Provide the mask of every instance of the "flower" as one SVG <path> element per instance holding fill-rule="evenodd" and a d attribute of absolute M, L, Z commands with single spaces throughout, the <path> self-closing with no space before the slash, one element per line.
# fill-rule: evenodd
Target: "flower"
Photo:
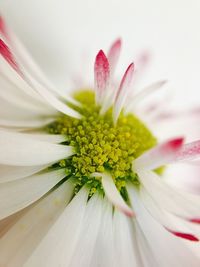
<path fill-rule="evenodd" d="M 184 145 L 184 138 L 179 136 L 160 142 L 138 116 L 131 112 L 142 100 L 164 85 L 166 81 L 159 81 L 132 96 L 132 81 L 136 72 L 133 62 L 129 65 L 117 87 L 114 75 L 121 48 L 121 40 L 117 40 L 111 47 L 107 56 L 101 49 L 95 58 L 94 71 L 95 81 L 94 90 L 80 90 L 71 96 L 63 94 L 47 80 L 16 37 L 1 18 L 0 22 L 1 86 L 0 97 L 1 101 L 0 138 L 1 151 L 0 158 L 0 220 L 1 233 L 0 248 L 0 266 L 18 267 L 53 266 L 139 266 L 199 266 L 199 251 L 200 196 L 192 191 L 194 187 L 184 187 L 184 190 L 170 185 L 162 176 L 170 163 L 181 163 L 199 166 L 200 144 L 199 139 Z M 182 114 L 173 116 L 158 106 L 147 106 L 138 110 L 139 114 L 147 117 L 147 122 L 165 123 L 182 118 Z M 193 111 L 188 114 L 198 121 L 200 111 Z M 159 111 L 156 117 L 155 110 Z"/>

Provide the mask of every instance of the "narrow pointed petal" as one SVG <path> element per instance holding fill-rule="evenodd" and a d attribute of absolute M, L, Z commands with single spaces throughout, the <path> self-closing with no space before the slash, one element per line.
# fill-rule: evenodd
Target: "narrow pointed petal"
<path fill-rule="evenodd" d="M 105 197 L 102 200 L 103 204 L 103 208 L 102 217 L 100 224 L 102 226 L 100 226 L 97 239 L 94 252 L 92 258 L 91 262 L 89 266 L 89 267 L 98 266 L 108 267 L 113 266 L 117 267 L 114 260 L 115 259 L 114 250 L 114 246 L 113 219 L 113 207 L 109 200 Z"/>
<path fill-rule="evenodd" d="M 116 187 L 112 178 L 109 174 L 100 173 L 96 175 L 102 176 L 102 185 L 104 189 L 106 195 L 109 200 L 111 201 L 113 205 L 125 214 L 130 217 L 132 217 L 134 216 L 134 212 L 133 211 L 126 203 L 121 196 L 119 192 Z"/>
<path fill-rule="evenodd" d="M 45 101 L 59 111 L 65 114 L 73 117 L 80 118 L 80 114 L 71 108 L 69 107 L 57 98 L 41 83 L 36 80 L 24 66 L 23 64 L 17 64 L 13 54 L 11 52 L 7 45 L 1 40 L 0 41 L 0 53 L 11 67 L 28 83 L 31 87 L 45 99 Z"/>
<path fill-rule="evenodd" d="M 141 259 L 140 253 L 137 242 L 136 238 L 135 227 L 135 222 L 130 220 L 129 218 L 122 213 L 116 210 L 115 210 L 113 218 L 114 241 L 115 254 L 114 255 L 115 261 L 116 261 L 114 265 L 109 265 L 111 266 L 120 267 L 124 266 L 128 267 L 139 266 L 143 266 Z"/>
<path fill-rule="evenodd" d="M 110 66 L 110 70 L 112 77 L 116 68 L 117 63 L 120 55 L 122 43 L 121 39 L 120 38 L 118 39 L 114 42 L 110 48 L 109 52 L 108 53 L 108 59 Z"/>
<path fill-rule="evenodd" d="M 113 118 L 115 123 L 116 123 L 120 113 L 126 100 L 130 87 L 133 77 L 134 69 L 134 65 L 132 62 L 128 67 L 122 79 L 118 90 L 116 95 L 114 107 L 113 114 Z"/>
<path fill-rule="evenodd" d="M 33 252 L 37 246 L 45 236 L 56 221 L 62 213 L 72 196 L 74 187 L 72 182 L 68 180 L 49 194 L 37 202 L 27 211 L 25 213 L 15 224 L 0 240 L 0 266 L 18 267 L 22 267 L 23 265 Z"/>
<path fill-rule="evenodd" d="M 151 197 L 157 204 L 160 208 L 165 210 L 179 217 L 189 221 L 195 218 L 198 219 L 200 218 L 200 196 L 191 194 L 186 192 L 182 192 L 170 186 L 159 177 L 155 172 L 149 171 L 138 171 L 139 179 Z"/>
<path fill-rule="evenodd" d="M 58 96 L 63 98 L 77 105 L 77 102 L 71 97 L 66 94 L 63 93 L 54 86 L 46 77 L 40 68 L 33 59 L 24 46 L 10 28 L 8 28 L 3 18 L 1 16 L 0 18 L 0 32 L 5 38 L 9 45 L 9 46 L 15 55 L 17 60 L 20 64 L 18 65 L 24 65 L 34 78 L 37 80 L 47 88 L 53 92 Z"/>
<path fill-rule="evenodd" d="M 107 90 L 109 84 L 110 76 L 110 69 L 108 60 L 102 50 L 100 50 L 96 57 L 94 67 L 94 78 L 95 82 L 96 98 L 96 102 L 97 104 L 101 104 L 102 101 L 106 90 Z"/>
<path fill-rule="evenodd" d="M 76 245 L 79 240 L 82 227 L 83 226 L 84 216 L 86 212 L 88 195 L 88 191 L 84 187 L 72 200 L 59 217 L 51 228 L 48 233 L 43 239 L 40 244 L 36 247 L 32 254 L 24 265 L 24 267 L 33 267 L 38 266 L 47 267 L 70 266 L 68 263 L 75 251 Z M 65 262 L 62 266 L 63 260 L 65 257 Z M 53 253 L 49 253 L 49 251 L 53 251 Z"/>
<path fill-rule="evenodd" d="M 5 38 L 7 36 L 5 23 L 3 18 L 0 14 L 0 34 L 2 34 Z"/>
<path fill-rule="evenodd" d="M 165 142 L 158 145 L 156 147 L 149 150 L 136 159 L 133 164 L 133 169 L 134 171 L 143 170 L 152 170 L 157 168 L 163 165 L 173 162 L 176 158 L 178 153 L 181 149 L 182 148 L 184 139 L 182 138 L 177 138 Z"/>
<path fill-rule="evenodd" d="M 167 229 L 167 230 L 176 236 L 181 238 L 184 239 L 191 241 L 198 242 L 199 242 L 199 239 L 193 235 L 191 234 L 179 232 L 175 232 L 171 230 Z"/>
<path fill-rule="evenodd" d="M 0 145 L 1 149 L 0 158 L 0 164 L 6 165 L 21 166 L 31 166 L 42 165 L 52 163 L 68 157 L 73 154 L 72 147 L 67 146 L 63 145 L 54 144 L 29 138 L 27 134 L 16 133 L 5 131 L 0 130 Z"/>
<path fill-rule="evenodd" d="M 6 127 L 17 128 L 26 128 L 24 129 L 31 128 L 37 128 L 42 127 L 52 122 L 54 120 L 52 119 L 44 119 L 26 120 L 17 120 L 0 119 L 0 126 Z"/>
<path fill-rule="evenodd" d="M 1 184 L 0 189 L 0 220 L 28 206 L 36 201 L 44 195 L 66 176 L 65 172 L 62 168 L 62 170 L 53 171 L 40 174 L 36 174 L 27 178 L 22 179 L 18 181 L 15 181 Z"/>
<path fill-rule="evenodd" d="M 48 167 L 47 165 L 37 166 L 30 166 L 26 167 L 22 166 L 16 166 L 0 165 L 0 171 L 1 169 L 0 176 L 0 183 L 3 183 L 13 181 L 15 180 L 24 178 L 39 172 L 42 170 L 46 169 Z"/>
<path fill-rule="evenodd" d="M 72 117 L 79 118 L 80 118 L 80 114 L 71 108 L 69 107 L 52 94 L 49 90 L 35 79 L 23 68 L 22 69 L 22 70 L 25 76 L 25 78 L 29 85 L 34 88 L 36 92 L 40 94 L 44 99 L 44 100 L 57 110 L 63 113 Z"/>
<path fill-rule="evenodd" d="M 65 141 L 66 141 L 66 137 L 64 135 L 56 134 L 48 134 L 40 133 L 42 134 L 35 132 L 37 133 L 28 133 L 25 135 L 29 138 L 32 138 L 33 139 L 47 142 L 52 143 L 61 143 Z"/>
<path fill-rule="evenodd" d="M 4 57 L 4 58 L 12 67 L 14 69 L 19 73 L 21 73 L 20 69 L 19 68 L 18 64 L 17 64 L 13 54 L 12 54 L 10 50 L 3 40 L 1 38 L 0 41 L 0 55 Z"/>
<path fill-rule="evenodd" d="M 177 266 L 186 267 L 190 266 L 199 267 L 199 255 L 198 251 L 196 256 L 191 249 L 190 251 L 190 246 L 191 242 L 187 243 L 181 242 L 181 239 L 171 234 L 152 217 L 142 204 L 137 194 L 137 190 L 132 185 L 126 189 L 128 189 L 129 197 L 132 204 L 136 213 L 136 219 L 141 230 L 143 232 L 146 239 L 146 242 L 150 247 L 152 251 L 153 255 L 158 263 L 157 267 L 158 266 L 165 266 L 163 267 L 172 266 Z M 194 242 L 193 245 L 198 245 L 198 243 Z M 146 265 L 149 266 L 155 266 L 153 265 Z M 197 246 L 197 251 L 199 248 Z"/>
<path fill-rule="evenodd" d="M 200 140 L 196 140 L 198 141 L 195 141 L 191 143 L 185 144 L 181 150 L 178 154 L 176 160 L 177 161 L 188 161 L 195 160 L 200 158 Z"/>
<path fill-rule="evenodd" d="M 79 239 L 76 245 L 75 250 L 67 266 L 74 267 L 80 266 L 80 261 L 82 267 L 89 267 L 92 260 L 92 257 L 95 251 L 96 247 L 97 238 L 101 227 L 102 218 L 103 214 L 103 204 L 102 198 L 103 197 L 98 194 L 96 194 L 92 196 L 87 205 L 86 210 L 83 221 L 81 231 L 79 237 Z M 67 261 L 66 261 L 65 257 L 68 258 L 67 254 L 64 258 L 63 256 L 61 267 L 65 265 Z M 94 211 L 95 209 L 95 213 L 94 215 Z"/>
<path fill-rule="evenodd" d="M 139 191 L 139 196 L 145 207 L 154 218 L 166 229 L 170 232 L 173 233 L 182 233 L 186 240 L 187 235 L 195 237 L 196 241 L 199 239 L 200 235 L 200 229 L 197 228 L 199 227 L 195 227 L 193 223 L 191 221 L 183 219 L 172 214 L 166 211 L 158 205 L 156 203 L 150 196 L 145 188 L 141 187 Z M 192 240 L 190 241 L 195 241 L 193 240 Z"/>
<path fill-rule="evenodd" d="M 133 97 L 125 109 L 126 113 L 130 111 L 133 111 L 137 105 L 139 103 L 144 99 L 150 95 L 151 95 L 156 91 L 161 88 L 165 85 L 167 81 L 165 80 L 160 80 L 162 81 L 158 81 L 144 88 L 137 94 Z"/>

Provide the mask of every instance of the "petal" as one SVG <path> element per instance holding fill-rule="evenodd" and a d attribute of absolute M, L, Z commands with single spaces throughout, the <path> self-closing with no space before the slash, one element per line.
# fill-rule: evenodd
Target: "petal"
<path fill-rule="evenodd" d="M 183 193 L 173 188 L 164 182 L 156 173 L 149 171 L 142 171 L 138 173 L 141 182 L 147 191 L 157 204 L 158 205 L 165 210 L 188 220 L 195 218 L 200 218 L 200 196 L 191 194 L 184 192 Z"/>
<path fill-rule="evenodd" d="M 118 90 L 116 95 L 114 107 L 113 114 L 113 118 L 115 123 L 116 123 L 119 115 L 122 109 L 128 94 L 132 80 L 134 71 L 134 65 L 132 62 L 128 67 L 122 79 Z"/>
<path fill-rule="evenodd" d="M 73 186 L 70 180 L 60 186 L 52 192 L 45 197 L 39 201 L 26 212 L 17 222 L 3 237 L 0 241 L 0 265 L 3 266 L 17 267 L 21 267 L 37 246 L 45 236 L 61 214 L 65 208 L 72 196 L 73 190 Z"/>
<path fill-rule="evenodd" d="M 97 239 L 94 251 L 91 262 L 89 266 L 91 267 L 96 266 L 103 266 L 105 267 L 116 266 L 114 260 L 115 257 L 114 252 L 114 245 L 113 241 L 114 237 L 113 228 L 113 208 L 111 203 L 104 197 L 103 201 L 102 199 L 103 205 L 103 213 L 102 217 L 101 222 L 100 221 L 101 226 L 99 230 Z"/>
<path fill-rule="evenodd" d="M 199 178 L 200 168 L 200 164 L 196 165 L 188 164 L 180 162 L 179 164 L 172 164 L 168 166 L 165 170 L 163 174 L 163 179 L 173 187 L 179 188 L 181 190 L 195 194 L 200 194 L 200 183 Z"/>
<path fill-rule="evenodd" d="M 50 134 L 40 133 L 42 134 L 36 133 L 28 133 L 25 135 L 29 138 L 33 138 L 31 139 L 43 141 L 51 143 L 61 143 L 66 141 L 66 137 L 64 135 L 54 134 Z"/>
<path fill-rule="evenodd" d="M 48 172 L 40 174 L 36 174 L 27 178 L 22 179 L 18 181 L 16 181 L 0 184 L 0 220 L 26 207 L 39 199 L 51 189 L 60 181 L 66 176 L 65 172 L 62 168 L 62 170 Z"/>
<path fill-rule="evenodd" d="M 47 79 L 42 71 L 36 63 L 23 45 L 14 33 L 7 26 L 5 22 L 1 16 L 0 21 L 1 19 L 1 25 L 0 30 L 3 35 L 6 39 L 9 45 L 12 49 L 12 50 L 19 60 L 19 62 L 22 62 L 33 76 L 39 81 L 52 91 L 56 93 L 59 96 L 61 96 L 67 100 L 76 103 L 73 99 L 62 93 L 54 87 L 54 85 Z"/>
<path fill-rule="evenodd" d="M 0 175 L 0 183 L 3 183 L 13 181 L 15 180 L 24 178 L 34 174 L 41 171 L 42 170 L 47 168 L 48 166 L 46 165 L 26 167 L 20 166 L 22 167 L 16 166 L 0 165 L 1 174 Z"/>
<path fill-rule="evenodd" d="M 165 85 L 167 81 L 165 80 L 160 80 L 162 81 L 158 81 L 144 88 L 138 93 L 133 97 L 132 97 L 131 101 L 129 98 L 129 103 L 125 108 L 125 112 L 127 113 L 134 110 L 136 106 L 137 109 L 137 104 L 141 102 L 144 99 L 150 95 L 151 95 L 156 91 L 161 88 Z"/>
<path fill-rule="evenodd" d="M 135 234 L 135 224 L 131 222 L 131 220 L 126 216 L 120 212 L 115 210 L 114 215 L 113 222 L 114 234 L 115 260 L 115 265 L 109 265 L 118 267 L 125 266 L 129 267 L 136 266 L 143 266 L 141 257 L 136 238 Z"/>
<path fill-rule="evenodd" d="M 4 57 L 11 66 L 31 85 L 48 103 L 61 112 L 67 115 L 78 118 L 81 116 L 77 112 L 70 108 L 51 94 L 50 89 L 55 92 L 59 95 L 58 90 L 57 91 L 46 78 L 29 55 L 22 45 L 10 30 L 6 27 L 7 34 L 10 38 L 7 38 L 10 48 L 9 49 L 7 46 L 6 55 Z M 16 65 L 17 66 L 13 65 L 13 60 L 10 63 L 10 58 L 16 61 Z M 9 50 L 9 57 L 7 56 L 8 52 Z M 69 98 L 71 99 L 73 103 L 73 99 Z M 12 50 L 12 54 L 11 52 L 11 48 Z M 4 54 L 5 55 L 5 51 Z"/>
<path fill-rule="evenodd" d="M 97 194 L 92 197 L 89 201 L 86 210 L 81 230 L 78 241 L 76 245 L 75 250 L 69 262 L 69 263 L 70 264 L 65 266 L 75 267 L 80 265 L 80 261 L 82 267 L 86 267 L 90 266 L 94 252 L 95 252 L 97 239 L 99 231 L 100 231 L 102 218 L 103 214 L 103 204 L 102 197 Z M 67 262 L 64 257 L 62 262 L 64 266 Z M 95 210 L 95 215 L 94 213 Z"/>
<path fill-rule="evenodd" d="M 164 228 L 150 215 L 142 204 L 138 195 L 137 191 L 133 186 L 129 186 L 128 191 L 130 199 L 136 213 L 136 219 L 140 228 L 145 236 L 147 243 L 151 248 L 154 257 L 158 263 L 158 266 L 166 267 L 171 266 L 175 267 L 180 266 L 186 267 L 190 266 L 199 267 L 199 255 L 194 255 L 192 249 L 190 246 L 190 242 L 184 243 L 182 239 L 174 236 L 170 233 Z M 193 242 L 198 251 L 199 243 Z M 148 266 L 154 266 L 153 264 Z"/>
<path fill-rule="evenodd" d="M 102 50 L 100 50 L 96 57 L 95 61 L 94 70 L 95 92 L 96 90 L 96 102 L 97 104 L 101 104 L 102 100 L 103 100 L 104 94 L 108 87 L 110 78 L 110 69 L 108 60 Z"/>
<path fill-rule="evenodd" d="M 42 165 L 52 163 L 68 157 L 73 154 L 71 147 L 67 146 L 54 144 L 29 138 L 27 134 L 16 133 L 5 131 L 0 130 L 0 144 L 1 150 L 0 159 L 0 163 L 5 165 L 24 166 L 29 166 Z"/>
<path fill-rule="evenodd" d="M 53 121 L 53 119 L 47 118 L 48 119 L 43 118 L 37 119 L 38 118 L 34 119 L 30 119 L 22 120 L 14 119 L 16 120 L 4 119 L 0 119 L 0 126 L 14 128 L 26 128 L 24 129 L 31 128 L 37 128 L 45 126 Z"/>
<path fill-rule="evenodd" d="M 83 226 L 83 221 L 86 210 L 87 205 L 88 191 L 84 187 L 72 200 L 68 206 L 65 209 L 61 215 L 56 221 L 48 233 L 43 239 L 39 245 L 37 246 L 32 254 L 24 265 L 24 267 L 32 267 L 39 266 L 48 267 L 69 266 L 68 263 L 69 260 L 75 251 L 76 244 L 79 240 L 82 224 Z M 65 264 L 61 265 L 62 259 L 65 257 L 69 257 L 66 260 Z M 51 251 L 54 253 L 49 253 Z"/>
<path fill-rule="evenodd" d="M 116 187 L 112 178 L 109 174 L 102 173 L 101 173 L 94 174 L 102 177 L 102 185 L 104 189 L 106 195 L 113 205 L 125 214 L 130 217 L 134 216 L 134 212 L 133 211 L 126 203 L 120 194 Z"/>
<path fill-rule="evenodd" d="M 195 141 L 191 143 L 185 144 L 181 150 L 178 154 L 176 160 L 179 161 L 188 161 L 192 160 L 196 159 L 195 160 L 200 158 L 200 140 L 196 140 L 198 141 Z"/>
<path fill-rule="evenodd" d="M 21 72 L 18 65 L 17 64 L 15 59 L 9 48 L 4 42 L 1 38 L 0 40 L 0 55 L 4 57 L 4 58 L 13 68 L 14 69 L 20 74 Z"/>
<path fill-rule="evenodd" d="M 116 40 L 111 46 L 108 53 L 108 60 L 110 67 L 111 76 L 113 76 L 114 72 L 116 68 L 117 63 L 120 55 L 122 43 L 121 39 L 120 38 Z"/>
<path fill-rule="evenodd" d="M 144 188 L 141 188 L 139 194 L 140 197 L 145 206 L 145 207 L 154 218 L 160 223 L 170 232 L 178 236 L 178 232 L 180 235 L 180 237 L 193 241 L 199 241 L 200 235 L 200 229 L 195 229 L 194 225 L 190 222 L 186 221 L 171 214 L 160 208 Z M 189 238 L 193 237 L 192 240 Z"/>
<path fill-rule="evenodd" d="M 182 147 L 184 139 L 182 138 L 176 138 L 171 140 L 164 142 L 149 150 L 143 154 L 133 162 L 133 169 L 134 171 L 143 170 L 152 170 L 157 168 L 163 165 L 173 162 L 176 158 L 178 153 Z"/>

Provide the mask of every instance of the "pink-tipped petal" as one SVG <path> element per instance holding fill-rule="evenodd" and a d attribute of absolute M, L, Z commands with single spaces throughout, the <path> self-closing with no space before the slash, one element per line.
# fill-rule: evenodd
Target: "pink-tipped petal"
<path fill-rule="evenodd" d="M 199 195 L 192 194 L 185 191 L 181 192 L 180 190 L 173 187 L 169 185 L 158 175 L 152 171 L 139 171 L 138 174 L 140 182 L 153 200 L 161 209 L 166 211 L 186 221 L 191 222 L 191 219 L 199 218 L 200 204 L 200 199 Z M 177 231 L 178 230 L 173 228 L 169 225 L 162 224 L 166 226 L 170 226 L 169 228 Z M 175 227 L 177 224 L 175 222 Z M 188 227 L 190 228 L 192 224 Z M 183 232 L 188 229 L 185 229 Z"/>
<path fill-rule="evenodd" d="M 182 149 L 178 154 L 176 160 L 179 161 L 186 161 L 195 160 L 200 158 L 200 140 L 196 140 L 198 141 L 195 141 L 191 143 L 185 144 Z"/>
<path fill-rule="evenodd" d="M 109 52 L 108 53 L 108 59 L 110 66 L 110 71 L 113 76 L 113 74 L 114 72 L 120 55 L 122 43 L 121 39 L 120 38 L 118 39 L 114 42 L 110 48 Z"/>
<path fill-rule="evenodd" d="M 120 194 L 116 187 L 112 178 L 109 174 L 103 173 L 96 173 L 95 176 L 101 176 L 102 178 L 102 185 L 104 189 L 105 193 L 107 197 L 116 208 L 117 208 L 129 217 L 133 217 L 134 216 L 134 212 L 133 211 L 126 203 Z"/>
<path fill-rule="evenodd" d="M 200 224 L 200 218 L 192 218 L 194 219 L 190 219 L 189 221 L 196 224 Z"/>
<path fill-rule="evenodd" d="M 173 234 L 174 235 L 183 239 L 189 240 L 190 241 L 199 242 L 199 239 L 195 236 L 191 234 L 188 233 L 176 232 L 166 228 L 166 230 Z"/>
<path fill-rule="evenodd" d="M 0 40 L 0 53 L 3 57 L 9 64 L 14 69 L 19 73 L 20 73 L 20 70 L 18 65 L 14 57 L 9 48 L 1 38 Z"/>
<path fill-rule="evenodd" d="M 94 70 L 95 87 L 96 91 L 96 101 L 99 105 L 102 102 L 103 98 L 103 96 L 108 86 L 110 77 L 110 70 L 109 63 L 107 58 L 102 50 L 100 50 L 96 57 L 95 61 Z"/>
<path fill-rule="evenodd" d="M 0 34 L 2 34 L 5 38 L 7 35 L 7 33 L 5 24 L 4 20 L 2 16 L 0 16 Z"/>
<path fill-rule="evenodd" d="M 171 140 L 170 140 L 160 144 L 156 146 L 156 147 L 149 150 L 142 155 L 134 161 L 133 165 L 133 169 L 134 171 L 143 170 L 153 170 L 159 167 L 172 162 L 176 159 L 178 153 L 181 149 L 183 145 L 184 139 L 185 138 L 176 138 Z"/>
<path fill-rule="evenodd" d="M 133 77 L 134 69 L 134 63 L 131 63 L 128 67 L 122 79 L 118 90 L 116 95 L 114 108 L 113 113 L 113 117 L 115 124 L 121 111 L 126 100 Z"/>

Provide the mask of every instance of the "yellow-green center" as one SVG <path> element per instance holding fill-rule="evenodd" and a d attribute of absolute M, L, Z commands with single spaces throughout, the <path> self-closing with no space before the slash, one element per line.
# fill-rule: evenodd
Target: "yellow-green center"
<path fill-rule="evenodd" d="M 89 184 L 91 187 L 91 194 L 102 187 L 99 178 L 92 177 L 91 173 L 98 172 L 103 172 L 107 171 L 111 174 L 118 189 L 122 192 L 125 187 L 127 181 L 130 180 L 135 183 L 138 183 L 137 176 L 132 170 L 131 166 L 134 159 L 141 155 L 145 151 L 156 145 L 156 139 L 143 123 L 138 118 L 132 114 L 125 115 L 121 113 L 116 125 L 113 124 L 112 113 L 112 108 L 103 116 L 99 115 L 100 107 L 96 106 L 95 103 L 94 93 L 91 91 L 82 91 L 75 94 L 75 99 L 81 103 L 81 107 L 73 107 L 82 115 L 81 119 L 72 118 L 65 115 L 60 115 L 52 124 L 48 126 L 48 132 L 55 134 L 61 134 L 66 136 L 66 144 L 74 147 L 76 153 L 71 157 L 63 160 L 59 162 L 59 166 L 65 168 L 67 175 L 75 177 L 76 185 L 76 191 L 85 184 Z"/>

